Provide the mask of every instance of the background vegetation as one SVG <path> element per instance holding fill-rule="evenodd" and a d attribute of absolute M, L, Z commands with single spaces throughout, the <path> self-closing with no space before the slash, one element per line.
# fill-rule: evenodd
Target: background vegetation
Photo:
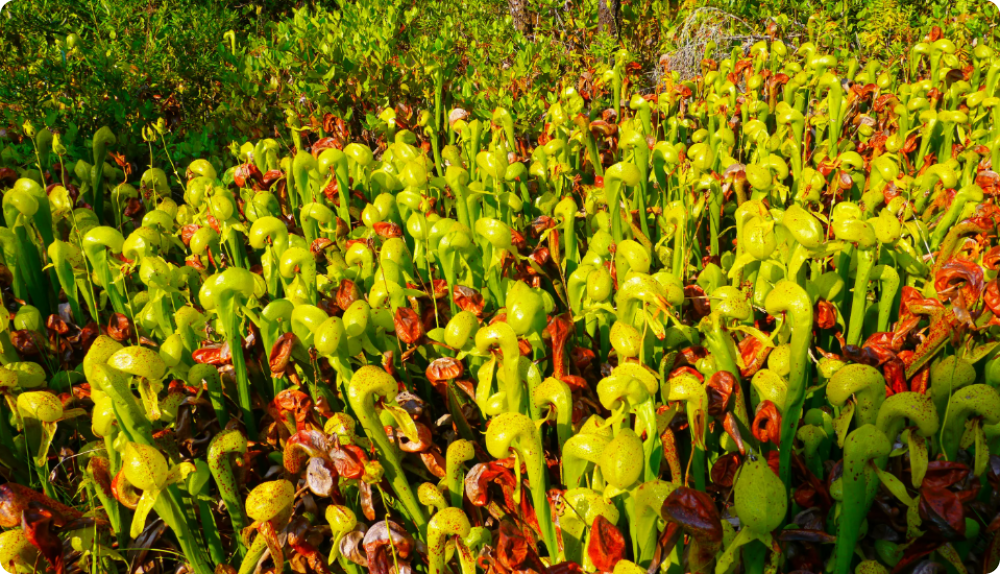
<path fill-rule="evenodd" d="M 291 110 L 308 131 L 339 117 L 357 133 L 374 126 L 379 112 L 393 107 L 403 124 L 411 124 L 434 97 L 433 66 L 446 68 L 442 97 L 445 110 L 460 107 L 483 119 L 497 106 L 508 108 L 526 130 L 535 124 L 564 82 L 577 82 L 582 92 L 612 64 L 613 54 L 622 46 L 631 53 L 630 82 L 651 93 L 665 70 L 696 71 L 708 35 L 746 46 L 770 33 L 792 42 L 808 37 L 825 49 L 841 50 L 886 60 L 903 57 L 905 49 L 936 25 L 957 42 L 993 37 L 998 17 L 986 0 L 931 1 L 885 0 L 719 0 L 682 2 L 650 0 L 488 0 L 472 2 L 399 0 L 300 2 L 225 0 L 210 3 L 192 0 L 14 0 L 0 16 L 0 137 L 5 165 L 17 165 L 30 150 L 20 132 L 23 121 L 44 119 L 69 148 L 90 149 L 84 138 L 106 124 L 119 136 L 120 149 L 129 159 L 148 153 L 140 130 L 163 117 L 168 130 L 166 138 L 179 164 L 197 157 L 221 157 L 232 142 L 271 136 L 291 146 L 286 120 Z"/>

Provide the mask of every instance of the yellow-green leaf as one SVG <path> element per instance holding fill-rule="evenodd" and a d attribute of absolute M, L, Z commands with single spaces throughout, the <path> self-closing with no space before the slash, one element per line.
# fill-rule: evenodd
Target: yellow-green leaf
<path fill-rule="evenodd" d="M 907 506 L 912 506 L 916 505 L 917 501 L 909 495 L 904 484 L 894 475 L 879 468 L 874 462 L 869 463 L 875 469 L 880 480 L 885 487 L 899 500 Z"/>
<path fill-rule="evenodd" d="M 957 570 L 959 574 L 969 574 L 960 556 L 957 551 L 951 543 L 947 543 L 937 549 L 937 552 L 944 558 Z"/>
<path fill-rule="evenodd" d="M 152 509 L 161 491 L 156 489 L 150 489 L 144 491 L 134 512 L 130 530 L 130 537 L 134 539 L 138 537 L 144 529 L 148 514 Z"/>
<path fill-rule="evenodd" d="M 923 531 L 919 530 L 919 528 L 922 522 L 919 511 L 919 505 L 915 505 L 907 508 L 907 538 L 910 540 L 914 540 L 923 535 Z"/>
<path fill-rule="evenodd" d="M 409 440 L 415 442 L 419 442 L 418 430 L 416 425 L 409 413 L 404 409 L 396 405 L 385 405 L 384 407 L 391 415 L 396 422 L 397 426 L 402 434 Z"/>
<path fill-rule="evenodd" d="M 739 555 L 739 548 L 757 539 L 752 533 L 749 528 L 744 527 L 738 533 L 735 539 L 726 547 L 724 552 L 718 558 L 715 570 L 715 574 L 726 574 L 737 562 Z"/>
<path fill-rule="evenodd" d="M 910 432 L 908 438 L 911 469 L 911 477 L 913 488 L 920 488 L 926 473 L 928 466 L 928 452 L 925 438 Z"/>
<path fill-rule="evenodd" d="M 974 475 L 980 476 L 985 472 L 989 459 L 990 454 L 986 439 L 985 433 L 982 423 L 978 422 L 974 424 L 975 442 L 975 452 Z"/>
<path fill-rule="evenodd" d="M 833 421 L 834 427 L 837 437 L 837 442 L 839 447 L 843 448 L 854 412 L 855 406 L 853 402 L 849 402 L 841 410 L 840 414 Z"/>

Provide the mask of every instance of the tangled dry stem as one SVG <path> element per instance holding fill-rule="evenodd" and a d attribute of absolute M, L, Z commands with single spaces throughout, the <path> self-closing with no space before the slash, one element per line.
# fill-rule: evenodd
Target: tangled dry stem
<path fill-rule="evenodd" d="M 755 34 L 752 26 L 739 17 L 718 8 L 705 6 L 694 10 L 684 21 L 677 35 L 677 49 L 666 55 L 666 65 L 657 67 L 655 79 L 658 84 L 663 74 L 672 71 L 678 71 L 682 80 L 692 79 L 701 73 L 700 65 L 708 42 L 714 42 L 717 47 L 712 57 L 718 59 L 726 57 L 734 47 L 739 46 L 746 52 L 752 44 L 766 37 Z"/>

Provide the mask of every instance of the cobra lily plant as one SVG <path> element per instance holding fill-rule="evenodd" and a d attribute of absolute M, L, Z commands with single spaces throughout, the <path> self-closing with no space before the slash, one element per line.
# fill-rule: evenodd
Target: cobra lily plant
<path fill-rule="evenodd" d="M 165 565 L 195 574 L 273 572 L 652 573 L 990 571 L 1000 559 L 1000 257 L 999 57 L 985 46 L 956 46 L 935 28 L 910 55 L 880 70 L 807 41 L 793 47 L 774 37 L 729 53 L 707 52 L 693 81 L 668 73 L 656 94 L 643 94 L 629 74 L 630 53 L 621 50 L 586 96 L 571 87 L 553 94 L 542 126 L 509 110 L 445 113 L 449 74 L 433 64 L 434 102 L 418 121 L 387 107 L 363 136 L 336 122 L 337 137 L 290 118 L 294 150 L 268 139 L 233 146 L 235 166 L 193 160 L 182 177 L 151 168 L 137 180 L 104 164 L 117 139 L 105 128 L 72 173 L 28 164 L 3 182 L 0 295 L 10 313 L 0 321 L 0 394 L 0 563 L 8 572 L 145 571 Z"/>

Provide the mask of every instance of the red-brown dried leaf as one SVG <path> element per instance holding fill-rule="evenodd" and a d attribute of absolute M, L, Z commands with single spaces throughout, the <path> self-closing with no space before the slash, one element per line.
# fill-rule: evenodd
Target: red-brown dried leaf
<path fill-rule="evenodd" d="M 901 299 L 899 312 L 901 321 L 913 315 L 929 315 L 934 313 L 943 309 L 941 302 L 935 299 L 928 298 L 924 298 L 919 290 L 909 286 L 903 286 L 901 290 Z"/>
<path fill-rule="evenodd" d="M 290 533 L 288 537 L 288 545 L 295 551 L 291 560 L 295 560 L 300 556 L 304 558 L 309 567 L 315 572 L 322 574 L 329 574 L 329 569 L 327 563 L 326 557 L 320 554 L 317 548 L 310 543 L 303 537 L 294 536 Z"/>
<path fill-rule="evenodd" d="M 365 519 L 370 522 L 375 520 L 375 501 L 372 497 L 372 486 L 363 480 L 358 483 L 358 493 L 360 496 L 361 512 L 365 515 Z"/>
<path fill-rule="evenodd" d="M 607 138 L 615 134 L 617 130 L 617 125 L 608 122 L 602 119 L 603 120 L 595 120 L 590 122 L 589 129 L 596 138 Z"/>
<path fill-rule="evenodd" d="M 425 373 L 429 381 L 433 383 L 441 381 L 457 379 L 464 374 L 464 366 L 462 362 L 452 357 L 441 357 L 431 362 L 426 369 Z"/>
<path fill-rule="evenodd" d="M 448 285 L 446 280 L 442 279 L 433 279 L 431 282 L 431 286 L 433 294 L 434 299 L 442 299 L 448 295 Z"/>
<path fill-rule="evenodd" d="M 567 561 L 556 564 L 545 569 L 544 574 L 582 574 L 583 572 L 581 565 L 579 563 Z"/>
<path fill-rule="evenodd" d="M 284 554 L 283 547 L 279 542 L 277 529 L 272 521 L 264 521 L 259 523 L 257 530 L 259 536 L 266 540 L 267 547 L 275 550 L 271 553 L 271 557 L 274 562 L 276 572 L 282 572 L 284 564 Z"/>
<path fill-rule="evenodd" d="M 529 254 L 528 258 L 536 264 L 540 268 L 544 268 L 547 264 L 551 262 L 551 254 L 548 248 L 544 246 L 538 246 Z M 529 266 L 531 273 L 534 274 L 534 270 Z M 559 232 L 553 232 L 557 234 Z"/>
<path fill-rule="evenodd" d="M 910 377 L 909 383 L 910 391 L 919 393 L 926 394 L 928 388 L 930 372 L 930 365 L 926 365 Z M 911 351 L 905 351 L 901 353 L 900 359 L 904 360 L 904 364 L 908 364 L 902 356 L 904 353 L 915 354 Z"/>
<path fill-rule="evenodd" d="M 965 536 L 965 515 L 961 501 L 957 493 L 940 486 L 925 486 L 921 488 L 920 512 L 923 518 L 936 525 L 947 533 L 949 529 L 959 536 Z"/>
<path fill-rule="evenodd" d="M 845 358 L 859 362 L 863 362 L 877 366 L 884 364 L 887 361 L 896 357 L 896 353 L 893 347 L 899 341 L 894 332 L 880 332 L 872 334 L 866 341 L 861 349 L 854 352 L 859 352 L 862 356 L 859 360 L 848 355 L 846 351 L 846 347 L 853 347 L 849 345 L 845 346 Z"/>
<path fill-rule="evenodd" d="M 868 99 L 878 88 L 875 84 L 871 83 L 866 85 L 854 84 L 850 87 L 849 97 L 852 101 L 856 99 L 863 100 Z"/>
<path fill-rule="evenodd" d="M 329 455 L 339 475 L 349 479 L 360 479 L 364 474 L 364 468 L 369 460 L 364 450 L 355 445 L 342 445 L 330 451 Z"/>
<path fill-rule="evenodd" d="M 723 488 L 729 488 L 733 486 L 735 475 L 741 463 L 740 456 L 735 453 L 730 453 L 719 458 L 713 465 L 710 474 L 711 479 L 714 484 Z"/>
<path fill-rule="evenodd" d="M 266 189 L 270 189 L 275 182 L 280 180 L 284 178 L 284 174 L 281 170 L 277 169 L 273 169 L 268 171 L 263 174 L 263 184 Z"/>
<path fill-rule="evenodd" d="M 934 285 L 940 299 L 951 298 L 954 292 L 961 292 L 966 305 L 970 306 L 978 300 L 984 289 L 984 273 L 982 267 L 972 262 L 961 259 L 951 259 L 936 273 Z"/>
<path fill-rule="evenodd" d="M 485 506 L 489 501 L 488 486 L 494 482 L 501 486 L 505 497 L 505 501 L 509 507 L 513 507 L 513 499 L 511 495 L 508 500 L 508 492 L 512 495 L 516 482 L 514 474 L 498 462 L 488 462 L 474 465 L 465 476 L 465 494 L 475 506 Z"/>
<path fill-rule="evenodd" d="M 878 113 L 882 113 L 886 109 L 886 105 L 892 102 L 894 105 L 898 103 L 898 98 L 893 94 L 882 94 L 874 101 L 872 109 Z"/>
<path fill-rule="evenodd" d="M 770 468 L 775 475 L 779 475 L 780 461 L 779 454 L 779 450 L 775 449 L 767 452 L 767 462 Z"/>
<path fill-rule="evenodd" d="M 905 377 L 905 364 L 898 357 L 894 357 L 883 364 L 883 373 L 886 383 L 887 396 L 910 390 Z"/>
<path fill-rule="evenodd" d="M 693 346 L 684 348 L 679 351 L 674 363 L 673 367 L 688 366 L 694 367 L 700 359 L 706 358 L 708 355 L 708 351 L 702 346 Z"/>
<path fill-rule="evenodd" d="M 684 296 L 686 301 L 690 302 L 691 306 L 688 314 L 692 321 L 695 322 L 708 315 L 711 311 L 710 301 L 705 292 L 701 287 L 695 284 L 684 285 Z"/>
<path fill-rule="evenodd" d="M 898 562 L 892 571 L 893 574 L 899 574 L 933 552 L 946 542 L 937 532 L 929 532 L 909 543 L 904 550 L 902 559 Z"/>
<path fill-rule="evenodd" d="M 989 195 L 997 195 L 1000 190 L 1000 175 L 991 170 L 983 170 L 976 175 L 975 184 L 982 188 L 984 192 Z"/>
<path fill-rule="evenodd" d="M 427 451 L 432 445 L 433 437 L 429 428 L 422 422 L 416 420 L 415 424 L 418 436 L 416 441 L 411 440 L 391 426 L 384 427 L 386 433 L 393 442 L 394 435 L 398 435 L 398 442 L 400 450 L 404 452 L 417 453 Z"/>
<path fill-rule="evenodd" d="M 343 145 L 335 138 L 329 137 L 322 138 L 312 145 L 310 151 L 315 158 L 318 158 L 320 153 L 325 150 L 331 148 L 342 149 Z"/>
<path fill-rule="evenodd" d="M 265 188 L 263 175 L 257 166 L 251 163 L 245 163 L 238 166 L 234 172 L 234 182 L 240 188 L 250 187 L 255 190 L 262 190 Z"/>
<path fill-rule="evenodd" d="M 32 503 L 23 513 L 21 525 L 26 538 L 35 546 L 52 566 L 57 574 L 63 574 L 65 570 L 65 565 L 62 554 L 62 543 L 58 537 L 53 531 L 54 522 L 58 520 L 50 510 Z"/>
<path fill-rule="evenodd" d="M 820 505 L 818 494 L 814 486 L 808 482 L 797 486 L 793 495 L 793 499 L 801 508 L 808 508 L 819 507 Z"/>
<path fill-rule="evenodd" d="M 989 310 L 995 315 L 1000 316 L 1000 277 L 990 282 L 987 286 L 984 293 L 983 298 L 984 303 Z"/>
<path fill-rule="evenodd" d="M 103 491 L 105 495 L 109 497 L 113 496 L 111 487 L 112 479 L 110 468 L 110 463 L 108 459 L 100 456 L 95 456 L 89 460 L 87 465 L 89 473 L 98 487 Z"/>
<path fill-rule="evenodd" d="M 537 572 L 543 571 L 544 567 L 524 533 L 512 522 L 507 519 L 500 522 L 499 537 L 496 547 L 496 560 L 509 571 L 519 572 L 527 568 L 533 569 Z"/>
<path fill-rule="evenodd" d="M 29 356 L 38 355 L 40 351 L 40 336 L 33 332 L 27 329 L 23 329 L 12 332 L 10 336 L 13 345 L 20 355 L 25 356 Z"/>
<path fill-rule="evenodd" d="M 199 270 L 204 270 L 207 268 L 197 255 L 193 255 L 185 259 L 185 266 L 187 266 Z"/>
<path fill-rule="evenodd" d="M 748 58 L 739 60 L 734 68 L 733 73 L 740 74 L 749 69 L 753 67 L 753 63 L 751 59 Z"/>
<path fill-rule="evenodd" d="M 328 249 L 336 245 L 330 238 L 316 238 L 310 246 L 310 251 L 314 257 L 318 261 L 322 260 L 321 255 Z"/>
<path fill-rule="evenodd" d="M 315 422 L 312 411 L 313 405 L 312 399 L 304 393 L 294 388 L 281 391 L 272 402 L 271 406 L 278 416 L 274 417 L 284 421 L 284 413 L 292 413 L 296 424 L 296 430 L 299 431 L 320 427 Z"/>
<path fill-rule="evenodd" d="M 680 486 L 673 491 L 664 502 L 661 508 L 661 515 L 663 519 L 669 522 L 678 524 L 689 535 L 711 545 L 721 545 L 723 533 L 719 511 L 710 495 L 685 486 Z"/>
<path fill-rule="evenodd" d="M 611 572 L 617 563 L 623 559 L 625 546 L 625 541 L 620 531 L 609 521 L 604 516 L 599 514 L 591 525 L 590 537 L 587 549 L 588 555 L 597 570 L 604 572 Z"/>
<path fill-rule="evenodd" d="M 782 73 L 779 73 L 772 76 L 768 81 L 768 88 L 772 91 L 777 87 L 786 84 L 790 81 L 790 77 L 786 74 Z"/>
<path fill-rule="evenodd" d="M 990 537 L 990 541 L 986 549 L 985 554 L 982 559 L 983 568 L 980 574 L 989 574 L 997 569 L 997 566 L 1000 565 L 1000 531 L 994 531 L 994 534 Z"/>
<path fill-rule="evenodd" d="M 361 295 L 360 291 L 354 282 L 349 279 L 343 279 L 338 288 L 336 295 L 336 300 L 337 306 L 344 310 L 346 310 L 355 302 L 360 299 Z"/>
<path fill-rule="evenodd" d="M 390 222 L 378 222 L 374 224 L 373 228 L 378 235 L 386 239 L 393 238 L 402 237 L 403 233 L 402 228 L 397 224 Z"/>
<path fill-rule="evenodd" d="M 62 336 L 70 332 L 70 327 L 65 320 L 63 320 L 58 314 L 51 314 L 46 321 L 46 327 L 50 335 L 56 334 Z"/>
<path fill-rule="evenodd" d="M 546 215 L 542 215 L 532 221 L 530 225 L 533 232 L 533 236 L 537 238 L 543 231 L 556 227 L 558 224 L 556 220 Z"/>
<path fill-rule="evenodd" d="M 269 365 L 272 377 L 283 377 L 290 364 L 291 356 L 296 339 L 294 333 L 284 333 L 276 341 L 271 350 Z"/>
<path fill-rule="evenodd" d="M 453 288 L 453 299 L 458 307 L 462 310 L 470 312 L 478 317 L 482 316 L 485 303 L 484 297 L 474 289 L 464 286 L 458 285 Z"/>
<path fill-rule="evenodd" d="M 967 465 L 958 462 L 940 461 L 930 461 L 921 487 L 928 488 L 945 488 L 950 487 L 960 482 L 968 477 L 971 471 Z"/>
<path fill-rule="evenodd" d="M 748 378 L 753 376 L 763 366 L 768 355 L 770 354 L 772 347 L 765 345 L 755 337 L 749 336 L 741 340 L 738 345 L 739 351 L 745 366 L 740 369 L 740 373 L 743 378 Z"/>
<path fill-rule="evenodd" d="M 596 358 L 596 354 L 593 350 L 578 346 L 574 346 L 571 351 L 570 354 L 573 364 L 578 371 L 584 371 L 591 365 Z"/>
<path fill-rule="evenodd" d="M 550 337 L 552 346 L 553 376 L 561 380 L 567 373 L 567 368 L 565 354 L 565 349 L 566 343 L 573 332 L 573 322 L 570 313 L 553 316 L 550 320 L 545 329 L 545 334 Z"/>
<path fill-rule="evenodd" d="M 769 400 L 765 400 L 758 404 L 755 418 L 751 426 L 752 432 L 755 438 L 762 443 L 771 442 L 777 446 L 780 442 L 780 436 L 781 416 L 775 404 Z"/>
<path fill-rule="evenodd" d="M 879 356 L 880 360 L 887 360 L 894 355 L 893 351 L 899 350 L 898 344 L 895 332 L 876 332 L 869 336 L 862 345 L 865 347 L 870 347 L 875 348 L 876 352 Z"/>
<path fill-rule="evenodd" d="M 11 185 L 16 182 L 19 177 L 19 175 L 17 171 L 11 168 L 5 167 L 0 168 L 0 183 L 6 187 Z"/>
<path fill-rule="evenodd" d="M 283 455 L 283 463 L 285 468 L 289 473 L 296 474 L 300 471 L 302 466 L 309 458 L 325 456 L 330 446 L 325 434 L 315 429 L 306 429 L 295 432 L 285 443 Z"/>
<path fill-rule="evenodd" d="M 706 390 L 708 397 L 708 405 L 707 409 L 710 416 L 717 417 L 723 416 L 728 409 L 731 398 L 733 394 L 734 387 L 737 383 L 735 377 L 727 371 L 720 370 L 713 374 L 709 379 L 706 385 Z"/>
<path fill-rule="evenodd" d="M 22 521 L 22 514 L 32 503 L 47 509 L 67 520 L 79 518 L 83 515 L 78 511 L 54 500 L 42 493 L 33 490 L 25 486 L 15 483 L 7 483 L 0 486 L 0 527 L 13 528 L 20 525 Z"/>
<path fill-rule="evenodd" d="M 175 393 L 186 396 L 193 396 L 198 395 L 199 389 L 193 386 L 185 384 L 187 383 L 178 379 L 172 379 L 168 386 L 168 393 L 171 394 Z"/>
<path fill-rule="evenodd" d="M 446 460 L 435 447 L 431 449 L 423 452 L 422 451 L 419 455 L 426 468 L 437 478 L 444 478 L 446 475 Z"/>
<path fill-rule="evenodd" d="M 222 345 L 214 345 L 197 349 L 192 354 L 192 358 L 196 363 L 205 364 L 209 364 L 217 366 L 228 364 L 231 360 L 231 354 L 228 344 Z"/>
<path fill-rule="evenodd" d="M 92 391 L 89 383 L 80 383 L 72 387 L 71 394 L 74 401 L 82 401 L 85 399 L 90 399 L 92 395 Z M 64 401 L 64 407 L 66 402 Z"/>
<path fill-rule="evenodd" d="M 903 190 L 896 186 L 895 182 L 889 182 L 883 189 L 883 197 L 886 203 L 890 202 L 896 198 L 902 195 Z"/>
<path fill-rule="evenodd" d="M 564 375 L 559 379 L 568 385 L 572 391 L 581 391 L 590 387 L 587 382 L 583 377 L 575 375 Z"/>
<path fill-rule="evenodd" d="M 123 153 L 112 152 L 108 154 L 118 166 L 129 174 L 131 173 L 132 169 L 125 157 Z"/>
<path fill-rule="evenodd" d="M 815 326 L 820 329 L 832 329 L 836 324 L 837 315 L 836 308 L 831 302 L 821 299 L 817 301 L 815 312 Z"/>
<path fill-rule="evenodd" d="M 841 170 L 837 177 L 837 188 L 841 191 L 846 191 L 851 188 L 854 184 L 854 180 L 851 179 L 851 175 L 845 171 Z"/>
<path fill-rule="evenodd" d="M 305 477 L 306 483 L 313 494 L 324 497 L 331 497 L 338 496 L 339 492 L 338 487 L 338 477 L 335 467 L 331 462 L 319 457 L 309 459 Z"/>
<path fill-rule="evenodd" d="M 414 540 L 402 526 L 391 520 L 379 520 L 371 526 L 365 536 L 363 545 L 368 558 L 369 570 L 372 574 L 388 574 L 395 571 L 395 562 L 400 561 L 406 561 L 410 556 L 415 546 Z"/>
<path fill-rule="evenodd" d="M 727 411 L 723 418 L 723 428 L 735 442 L 741 455 L 746 455 L 746 447 L 739 429 L 740 427 L 739 423 L 735 415 L 732 411 Z"/>
<path fill-rule="evenodd" d="M 423 324 L 416 312 L 407 307 L 400 307 L 393 317 L 395 332 L 398 339 L 409 346 L 417 343 L 423 338 L 424 332 Z"/>
<path fill-rule="evenodd" d="M 107 330 L 109 336 L 119 342 L 123 342 L 132 339 L 134 331 L 130 319 L 122 313 L 114 313 L 109 322 Z"/>
<path fill-rule="evenodd" d="M 986 268 L 994 271 L 1000 269 L 1000 245 L 990 248 L 982 257 L 982 265 Z"/>
<path fill-rule="evenodd" d="M 347 128 L 343 119 L 338 117 L 331 113 L 328 113 L 324 115 L 322 122 L 322 128 L 324 132 L 341 136 L 346 136 L 346 132 Z"/>

